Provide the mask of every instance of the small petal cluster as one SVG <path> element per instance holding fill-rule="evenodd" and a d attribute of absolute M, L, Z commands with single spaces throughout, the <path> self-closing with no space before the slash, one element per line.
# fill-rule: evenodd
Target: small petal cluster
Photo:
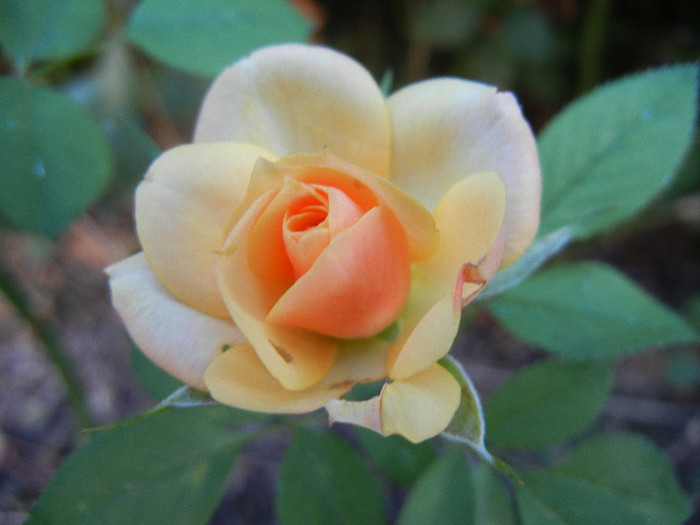
<path fill-rule="evenodd" d="M 157 364 L 189 385 L 209 392 L 216 401 L 244 409 L 275 413 L 302 413 L 326 407 L 332 420 L 361 424 L 386 435 L 397 433 L 416 443 L 440 433 L 449 424 L 460 402 L 460 383 L 437 361 L 447 354 L 456 334 L 461 310 L 500 267 L 513 262 L 532 242 L 539 222 L 540 174 L 534 138 L 513 96 L 489 86 L 459 79 L 434 79 L 413 84 L 385 98 L 368 72 L 351 58 L 324 47 L 289 44 L 264 48 L 226 69 L 215 81 L 203 101 L 192 144 L 175 147 L 157 158 L 136 190 L 135 217 L 142 251 L 107 268 L 113 302 L 137 345 Z M 340 399 L 358 382 L 387 380 L 379 396 L 358 403 Z"/>

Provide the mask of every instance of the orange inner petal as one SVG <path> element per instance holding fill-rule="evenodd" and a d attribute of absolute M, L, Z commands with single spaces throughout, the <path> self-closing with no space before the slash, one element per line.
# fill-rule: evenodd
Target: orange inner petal
<path fill-rule="evenodd" d="M 402 310 L 407 299 L 410 285 L 410 258 L 406 239 L 401 225 L 393 214 L 386 208 L 379 206 L 369 211 L 354 225 L 335 236 L 310 269 L 289 288 L 272 309 L 267 317 L 266 321 L 286 326 L 293 326 L 340 338 L 357 338 L 373 336 L 391 324 Z"/>

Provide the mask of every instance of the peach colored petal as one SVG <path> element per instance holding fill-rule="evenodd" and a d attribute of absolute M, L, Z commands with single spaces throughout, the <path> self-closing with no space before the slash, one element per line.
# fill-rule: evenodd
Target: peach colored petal
<path fill-rule="evenodd" d="M 214 252 L 221 248 L 228 217 L 245 195 L 247 183 L 256 160 L 261 157 L 272 158 L 271 154 L 260 148 L 243 144 L 218 143 L 180 146 L 165 152 L 152 164 L 136 192 L 135 214 L 138 236 L 150 264 L 158 278 L 173 295 L 189 306 L 207 314 L 228 319 L 228 313 L 218 290 L 214 268 Z"/>
<path fill-rule="evenodd" d="M 486 171 L 495 171 L 503 178 L 507 189 L 507 208 L 505 220 L 505 251 L 503 264 L 510 264 L 529 246 L 537 231 L 539 220 L 541 185 L 539 164 L 534 136 L 522 115 L 516 100 L 510 93 L 498 92 L 494 87 L 459 79 L 436 79 L 413 84 L 394 93 L 387 101 L 394 126 L 391 178 L 400 187 L 417 198 L 429 209 L 433 209 L 446 191 L 458 181 L 471 174 Z"/>
<path fill-rule="evenodd" d="M 151 360 L 174 376 L 195 388 L 207 390 L 202 376 L 210 363 L 224 348 L 245 342 L 245 338 L 233 323 L 213 318 L 190 308 L 177 300 L 163 287 L 152 271 L 144 255 L 140 252 L 105 269 L 108 276 L 114 307 L 122 318 L 134 342 Z"/>
<path fill-rule="evenodd" d="M 436 363 L 430 367 L 406 379 L 385 384 L 380 395 L 366 401 L 356 402 L 341 400 L 331 400 L 325 406 L 331 422 L 345 422 L 369 428 L 384 435 L 400 434 L 415 444 L 435 436 L 447 427 L 459 405 L 461 390 L 460 385 L 449 372 Z"/>
<path fill-rule="evenodd" d="M 316 152 L 328 150 L 356 164 L 383 176 L 388 174 L 390 160 L 391 124 L 382 93 L 367 70 L 353 59 L 327 48 L 292 44 L 264 48 L 237 62 L 223 72 L 213 83 L 202 105 L 194 136 L 194 142 L 232 141 L 258 144 L 280 156 L 300 152 Z"/>
<path fill-rule="evenodd" d="M 268 169 L 264 181 L 274 177 L 273 173 L 277 173 L 277 177 L 289 176 L 301 182 L 333 187 L 343 192 L 363 210 L 367 210 L 379 204 L 390 209 L 402 225 L 407 239 L 412 261 L 422 260 L 432 255 L 437 249 L 439 242 L 439 235 L 435 227 L 432 214 L 414 198 L 400 189 L 390 181 L 326 152 L 318 154 L 300 154 L 287 156 L 274 163 L 260 163 Z M 255 174 L 252 182 L 256 182 Z"/>
<path fill-rule="evenodd" d="M 373 336 L 391 324 L 402 310 L 407 298 L 411 279 L 409 254 L 402 227 L 390 211 L 380 206 L 369 211 L 352 227 L 337 235 L 308 271 L 282 296 L 265 319 L 271 323 L 298 327 L 340 338 L 356 338 Z"/>
<path fill-rule="evenodd" d="M 244 409 L 261 412 L 284 413 L 303 413 L 312 411 L 321 407 L 329 400 L 343 395 L 352 387 L 352 383 L 341 383 L 334 385 L 326 385 L 300 390 L 287 390 L 272 376 L 260 360 L 257 353 L 250 344 L 242 344 L 231 348 L 217 356 L 205 372 L 204 380 L 213 398 L 222 403 Z"/>
<path fill-rule="evenodd" d="M 216 272 L 220 290 L 230 313 L 236 324 L 254 348 L 263 364 L 285 389 L 300 390 L 312 387 L 324 377 L 334 362 L 337 353 L 338 341 L 302 330 L 272 325 L 264 322 L 265 317 L 284 290 L 279 284 L 263 280 L 253 274 L 248 263 L 248 241 L 251 230 L 269 202 L 269 196 L 263 195 L 249 208 L 228 237 L 223 250 L 216 255 Z"/>

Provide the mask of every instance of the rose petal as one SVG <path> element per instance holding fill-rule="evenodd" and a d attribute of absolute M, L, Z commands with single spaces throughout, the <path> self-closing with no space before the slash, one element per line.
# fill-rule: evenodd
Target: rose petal
<path fill-rule="evenodd" d="M 391 324 L 402 310 L 407 298 L 411 279 L 409 254 L 402 227 L 390 211 L 380 206 L 369 211 L 352 227 L 338 234 L 321 254 L 312 267 L 289 288 L 272 309 L 267 317 L 267 322 L 298 327 L 340 338 L 356 338 L 373 336 Z"/>
<path fill-rule="evenodd" d="M 352 386 L 352 382 L 300 390 L 289 390 L 284 388 L 269 372 L 260 360 L 257 353 L 250 344 L 240 344 L 218 355 L 207 369 L 204 378 L 206 384 L 213 398 L 222 403 L 244 409 L 261 412 L 282 413 L 302 413 L 312 411 L 322 407 L 328 400 L 344 395 Z"/>
<path fill-rule="evenodd" d="M 263 48 L 225 70 L 215 81 L 205 98 L 198 120 L 194 137 L 195 142 L 231 141 L 258 144 L 280 156 L 300 152 L 317 152 L 326 150 L 383 176 L 388 174 L 390 158 L 391 125 L 383 96 L 372 77 L 363 66 L 345 55 L 323 47 L 289 44 Z"/>
<path fill-rule="evenodd" d="M 369 428 L 384 435 L 400 434 L 412 442 L 417 443 L 433 437 L 444 430 L 450 422 L 459 405 L 461 390 L 460 385 L 449 372 L 436 363 L 428 368 L 404 380 L 388 383 L 384 386 L 380 395 L 366 401 L 354 402 L 339 400 L 329 401 L 325 406 L 328 412 L 331 423 L 338 422 L 350 423 Z"/>
<path fill-rule="evenodd" d="M 261 157 L 271 158 L 271 154 L 255 146 L 229 143 L 180 146 L 165 152 L 152 165 L 136 192 L 135 214 L 138 236 L 150 264 L 158 278 L 173 295 L 186 304 L 204 313 L 222 318 L 230 318 L 219 292 L 214 269 L 214 252 L 220 249 L 224 240 L 226 223 L 232 211 L 244 197 L 247 184 L 255 162 Z"/>
<path fill-rule="evenodd" d="M 204 371 L 213 359 L 220 354 L 222 349 L 245 341 L 243 335 L 232 323 L 210 317 L 190 308 L 177 300 L 162 286 L 152 271 L 144 255 L 140 252 L 109 267 L 105 270 L 108 275 L 114 307 L 118 311 L 135 343 L 155 363 L 177 378 L 196 388 L 207 390 L 203 380 Z"/>
<path fill-rule="evenodd" d="M 338 341 L 302 330 L 267 324 L 264 319 L 285 288 L 276 283 L 261 279 L 252 272 L 249 265 L 248 244 L 250 233 L 269 201 L 268 196 L 262 195 L 247 211 L 230 234 L 223 250 L 216 255 L 216 272 L 220 290 L 230 313 L 236 324 L 254 348 L 263 364 L 285 389 L 302 390 L 317 384 L 327 373 L 334 361 L 337 353 Z"/>
<path fill-rule="evenodd" d="M 392 379 L 405 379 L 425 369 L 448 353 L 453 343 L 458 330 L 460 318 L 460 310 L 455 311 L 454 306 L 453 293 L 438 301 L 425 313 L 422 301 L 415 300 L 402 319 L 404 327 L 403 334 L 392 347 L 387 360 L 387 368 Z"/>
<path fill-rule="evenodd" d="M 271 375 L 261 362 L 252 346 L 248 344 L 238 345 L 217 356 L 205 372 L 205 381 L 213 397 L 219 402 L 240 408 L 262 412 L 291 413 L 300 413 L 312 411 L 321 407 L 329 400 L 342 396 L 357 382 L 376 381 L 386 375 L 384 364 L 389 343 L 376 339 L 366 341 L 353 341 L 344 343 L 330 371 L 318 385 L 308 389 L 291 391 L 283 388 Z"/>
<path fill-rule="evenodd" d="M 394 128 L 391 179 L 404 190 L 417 198 L 429 209 L 433 209 L 446 191 L 458 181 L 470 174 L 486 171 L 495 171 L 503 178 L 507 189 L 507 208 L 505 220 L 505 251 L 503 264 L 509 264 L 519 256 L 531 242 L 538 229 L 541 186 L 539 164 L 534 136 L 523 117 L 516 101 L 510 93 L 497 92 L 496 88 L 478 83 L 454 79 L 436 79 L 413 84 L 394 93 L 388 100 Z"/>
<path fill-rule="evenodd" d="M 440 233 L 440 248 L 434 256 L 416 265 L 416 279 L 424 285 L 423 298 L 433 297 L 431 303 L 447 294 L 454 294 L 457 278 L 465 263 L 476 265 L 484 259 L 492 248 L 501 249 L 496 244 L 507 209 L 506 202 L 506 189 L 499 175 L 493 172 L 486 172 L 472 175 L 460 181 L 449 189 L 437 205 L 434 214 L 436 225 Z M 489 279 L 491 274 L 484 278 Z M 493 267 L 493 261 L 489 261 Z"/>

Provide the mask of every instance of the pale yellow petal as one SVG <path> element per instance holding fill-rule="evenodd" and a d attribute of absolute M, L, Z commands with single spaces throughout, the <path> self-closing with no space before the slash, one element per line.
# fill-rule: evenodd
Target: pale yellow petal
<path fill-rule="evenodd" d="M 385 384 L 380 395 L 365 401 L 332 400 L 325 405 L 331 423 L 338 422 L 354 424 L 365 427 L 385 435 L 398 434 L 415 443 L 431 438 L 443 431 L 449 424 L 460 403 L 461 388 L 459 384 L 449 372 L 436 363 L 426 369 L 406 379 Z"/>
<path fill-rule="evenodd" d="M 343 345 L 330 371 L 318 385 L 304 390 L 287 390 L 272 376 L 260 360 L 255 350 L 247 343 L 229 349 L 217 357 L 205 373 L 206 384 L 214 398 L 225 404 L 254 411 L 280 413 L 301 413 L 318 409 L 331 399 L 340 397 L 349 391 L 356 382 L 365 382 L 378 380 L 386 375 L 384 364 L 389 343 L 376 339 L 365 341 L 349 341 Z"/>
<path fill-rule="evenodd" d="M 174 376 L 195 388 L 206 389 L 203 379 L 204 372 L 211 362 L 224 348 L 241 343 L 246 340 L 233 323 L 210 317 L 190 308 L 177 300 L 164 288 L 153 273 L 142 251 L 105 269 L 109 277 L 113 305 L 122 318 L 134 342 L 151 360 Z"/>
<path fill-rule="evenodd" d="M 392 379 L 405 379 L 425 369 L 448 353 L 454 341 L 459 326 L 460 310 L 454 309 L 454 297 L 451 293 L 435 303 L 424 315 L 420 315 L 423 311 L 408 311 L 404 321 L 406 329 L 405 335 L 396 341 L 388 357 L 387 368 Z"/>
<path fill-rule="evenodd" d="M 326 150 L 378 174 L 387 176 L 390 160 L 391 126 L 383 95 L 368 71 L 353 59 L 330 49 L 316 46 L 288 44 L 264 48 L 237 62 L 223 72 L 212 85 L 201 108 L 194 137 L 195 142 L 231 141 L 258 144 L 280 156 L 300 152 L 317 152 Z"/>
<path fill-rule="evenodd" d="M 225 227 L 229 216 L 245 195 L 248 181 L 254 165 L 259 157 L 272 158 L 271 154 L 256 146 L 231 143 L 216 143 L 180 146 L 165 152 L 151 166 L 136 192 L 135 212 L 137 232 L 144 251 L 153 270 L 165 287 L 182 302 L 204 313 L 222 318 L 228 318 L 228 312 L 218 290 L 214 268 L 214 252 L 221 249 L 225 235 Z"/>
<path fill-rule="evenodd" d="M 506 211 L 506 190 L 500 176 L 492 171 L 472 175 L 460 181 L 450 188 L 439 202 L 433 213 L 440 236 L 440 246 L 438 251 L 433 257 L 416 265 L 416 279 L 424 287 L 423 300 L 431 296 L 431 303 L 447 294 L 454 294 L 459 275 L 465 264 L 477 265 L 489 253 L 492 248 L 500 250 L 501 246 L 496 246 Z"/>
<path fill-rule="evenodd" d="M 507 208 L 505 220 L 505 251 L 503 264 L 508 264 L 520 255 L 531 242 L 538 229 L 541 187 L 539 162 L 533 134 L 512 94 L 498 91 L 494 87 L 458 79 L 436 79 L 413 84 L 396 92 L 388 100 L 394 128 L 394 136 L 391 175 L 393 181 L 432 210 L 448 189 L 468 175 L 486 171 L 498 172 L 507 187 Z"/>
<path fill-rule="evenodd" d="M 268 196 L 263 195 L 247 211 L 230 234 L 222 251 L 216 254 L 216 271 L 219 287 L 232 318 L 254 348 L 263 364 L 283 387 L 290 390 L 304 390 L 317 384 L 326 374 L 334 362 L 339 343 L 334 339 L 300 329 L 267 324 L 264 319 L 284 289 L 284 283 L 272 282 L 263 279 L 253 273 L 249 265 L 248 242 L 250 233 L 269 201 Z"/>
<path fill-rule="evenodd" d="M 251 411 L 278 413 L 303 413 L 318 409 L 331 399 L 344 395 L 351 387 L 353 383 L 339 383 L 335 385 L 322 386 L 301 390 L 289 390 L 284 388 L 270 373 L 260 360 L 257 353 L 250 344 L 242 344 L 227 350 L 216 358 L 207 369 L 204 378 L 212 397 L 222 403 Z"/>
<path fill-rule="evenodd" d="M 381 408 L 382 430 L 385 435 L 400 434 L 410 441 L 417 443 L 437 435 L 447 427 L 459 405 L 461 392 L 460 385 L 452 375 L 438 364 L 433 364 L 428 368 L 406 379 L 389 383 L 385 386 L 381 394 Z"/>

